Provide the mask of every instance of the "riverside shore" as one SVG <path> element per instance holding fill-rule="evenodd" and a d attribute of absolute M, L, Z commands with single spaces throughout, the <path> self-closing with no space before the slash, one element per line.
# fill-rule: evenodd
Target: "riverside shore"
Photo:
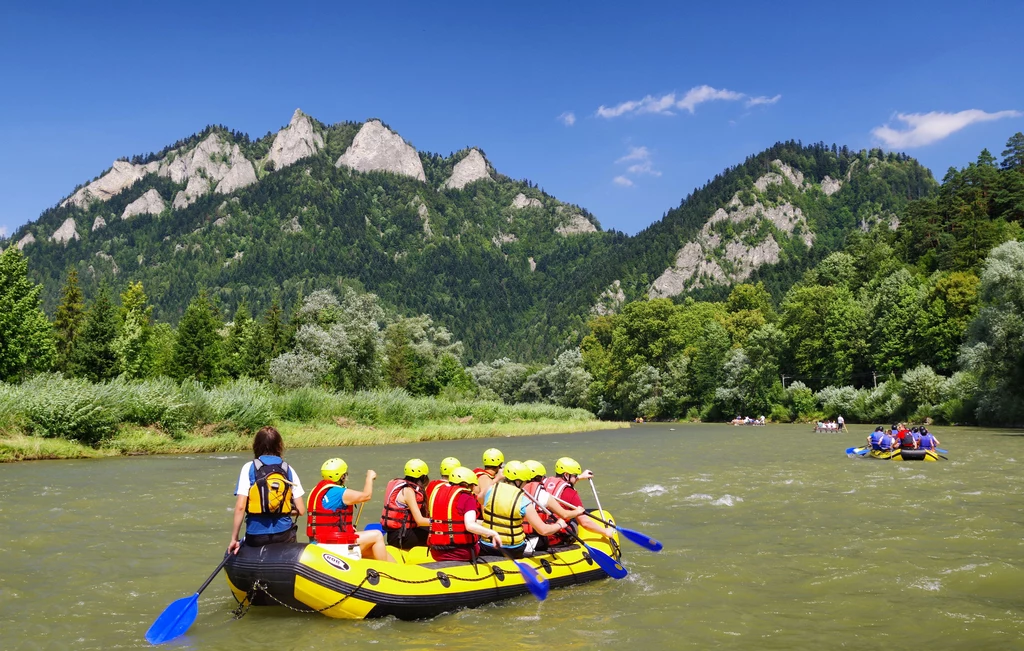
<path fill-rule="evenodd" d="M 409 427 L 397 425 L 368 426 L 341 419 L 335 423 L 280 422 L 276 424 L 289 449 L 342 446 L 385 445 L 426 441 L 524 436 L 628 428 L 628 423 L 615 421 L 542 419 L 534 421 L 503 423 L 476 423 L 470 422 L 428 423 Z M 155 428 L 125 426 L 113 437 L 94 447 L 58 438 L 42 438 L 18 432 L 0 432 L 0 463 L 35 460 L 96 458 L 161 454 L 236 452 L 250 450 L 253 436 L 232 431 L 219 431 L 214 427 L 207 426 L 175 438 Z"/>

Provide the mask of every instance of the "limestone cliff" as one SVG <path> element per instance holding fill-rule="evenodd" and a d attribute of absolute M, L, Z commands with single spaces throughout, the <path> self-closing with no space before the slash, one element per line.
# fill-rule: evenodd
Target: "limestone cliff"
<path fill-rule="evenodd" d="M 579 234 L 597 232 L 597 228 L 581 214 L 576 213 L 570 216 L 568 221 L 556 227 L 555 232 L 564 237 Z"/>
<path fill-rule="evenodd" d="M 361 172 L 382 171 L 414 178 L 425 182 L 426 178 L 422 163 L 416 150 L 398 135 L 387 128 L 378 120 L 371 120 L 363 124 L 352 143 L 336 162 L 337 167 L 346 167 Z"/>
<path fill-rule="evenodd" d="M 278 170 L 290 165 L 301 159 L 314 155 L 324 147 L 324 138 L 315 130 L 311 119 L 300 110 L 296 109 L 288 126 L 277 133 L 266 159 L 273 164 L 273 169 Z"/>
<path fill-rule="evenodd" d="M 479 150 L 474 148 L 461 160 L 454 166 L 452 174 L 447 180 L 443 187 L 447 189 L 462 189 L 470 183 L 480 180 L 492 180 L 488 169 L 488 165 L 486 160 Z"/>
<path fill-rule="evenodd" d="M 70 197 L 60 204 L 64 208 L 68 203 L 85 209 L 92 201 L 106 201 L 128 188 L 149 173 L 156 172 L 160 164 L 156 162 L 145 165 L 137 165 L 121 160 L 113 162 L 112 169 L 96 180 L 79 189 Z"/>
<path fill-rule="evenodd" d="M 151 189 L 136 200 L 126 206 L 121 217 L 124 220 L 140 214 L 159 214 L 165 209 L 166 204 L 157 190 Z M 95 221 L 93 230 L 96 230 Z"/>
<path fill-rule="evenodd" d="M 62 224 L 51 236 L 51 240 L 65 245 L 72 240 L 79 240 L 80 237 L 77 231 L 75 220 L 69 216 Z"/>
<path fill-rule="evenodd" d="M 514 209 L 535 208 L 542 208 L 543 206 L 542 202 L 538 199 L 534 198 L 529 198 L 523 193 L 518 193 L 514 198 L 510 207 Z"/>

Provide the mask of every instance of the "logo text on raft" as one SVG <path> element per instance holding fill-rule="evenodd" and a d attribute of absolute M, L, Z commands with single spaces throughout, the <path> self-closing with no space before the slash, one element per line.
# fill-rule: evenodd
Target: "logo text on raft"
<path fill-rule="evenodd" d="M 333 555 L 325 553 L 322 558 L 328 563 L 338 569 L 342 571 L 349 571 L 350 567 L 345 561 Z"/>

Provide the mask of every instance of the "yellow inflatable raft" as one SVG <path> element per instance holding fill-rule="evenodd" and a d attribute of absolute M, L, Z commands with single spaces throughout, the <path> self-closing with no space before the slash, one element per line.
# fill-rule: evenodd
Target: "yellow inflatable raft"
<path fill-rule="evenodd" d="M 225 566 L 230 588 L 241 605 L 280 605 L 304 612 L 318 612 L 333 618 L 363 619 L 392 615 L 401 619 L 420 619 L 526 594 L 528 589 L 515 563 L 500 556 L 482 556 L 475 565 L 463 562 L 434 562 L 424 546 L 407 551 L 388 548 L 397 563 L 350 557 L 347 546 L 294 543 L 242 548 Z M 582 545 L 559 546 L 520 561 L 531 566 L 554 587 L 565 587 L 608 577 Z M 620 554 L 617 537 L 612 541 L 579 528 L 579 536 L 587 545 L 618 560 Z"/>

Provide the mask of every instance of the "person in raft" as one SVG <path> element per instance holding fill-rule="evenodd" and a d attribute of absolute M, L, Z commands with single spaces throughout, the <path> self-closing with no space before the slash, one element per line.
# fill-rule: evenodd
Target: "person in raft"
<path fill-rule="evenodd" d="M 427 464 L 422 459 L 411 459 L 405 464 L 404 477 L 392 479 L 387 485 L 381 523 L 387 535 L 387 544 L 406 550 L 416 546 L 426 545 L 430 522 L 423 514 L 426 508 L 424 488 L 429 481 Z"/>
<path fill-rule="evenodd" d="M 395 562 L 393 558 L 387 551 L 383 533 L 379 531 L 356 531 L 353 522 L 353 505 L 367 502 L 372 499 L 373 482 L 377 476 L 375 471 L 367 470 L 363 491 L 359 491 L 345 486 L 348 473 L 347 463 L 338 457 L 326 461 L 321 468 L 322 480 L 310 492 L 307 509 L 307 535 L 311 543 L 326 544 L 358 544 L 362 555 L 377 560 Z"/>
<path fill-rule="evenodd" d="M 930 450 L 934 451 L 941 443 L 925 426 L 920 429 L 922 434 L 919 443 L 920 449 Z"/>
<path fill-rule="evenodd" d="M 502 467 L 504 463 L 504 457 L 502 452 L 495 448 L 490 448 L 483 453 L 482 457 L 483 467 L 474 469 L 474 472 L 477 476 L 481 492 L 485 494 L 492 484 L 501 479 L 500 475 Z"/>
<path fill-rule="evenodd" d="M 433 494 L 438 487 L 449 483 L 449 476 L 452 470 L 462 465 L 458 459 L 454 457 L 445 457 L 440 464 L 440 478 L 429 482 L 425 490 L 426 503 L 429 505 Z M 428 507 L 428 513 L 432 512 Z"/>
<path fill-rule="evenodd" d="M 468 468 L 459 466 L 449 472 L 449 481 L 436 489 L 430 501 L 431 509 L 431 520 L 430 533 L 427 540 L 431 557 L 436 561 L 475 561 L 480 552 L 479 537 L 489 538 L 491 548 L 501 547 L 501 539 L 497 532 L 480 524 L 477 519 L 479 505 L 477 494 L 480 489 L 478 480 L 474 472 Z"/>
<path fill-rule="evenodd" d="M 564 520 L 559 520 L 555 523 L 548 523 L 543 520 L 535 505 L 523 491 L 522 486 L 530 477 L 530 472 L 522 462 L 511 461 L 504 467 L 504 481 L 494 483 L 482 496 L 482 525 L 499 533 L 501 546 L 512 558 L 521 558 L 527 553 L 525 532 L 523 528 L 523 522 L 529 523 L 536 534 L 543 536 L 548 536 L 568 526 Z M 493 555 L 498 553 L 495 547 L 481 540 L 481 553 Z"/>
<path fill-rule="evenodd" d="M 873 432 L 867 437 L 867 443 L 871 450 L 881 450 L 881 440 L 884 435 L 883 426 L 877 426 Z"/>
<path fill-rule="evenodd" d="M 594 476 L 591 470 L 582 470 L 580 464 L 574 459 L 567 457 L 562 457 L 555 462 L 555 475 L 543 480 L 543 489 L 557 501 L 561 501 L 567 506 L 574 507 L 579 513 L 574 523 L 570 524 L 571 531 L 575 533 L 575 522 L 585 529 L 611 539 L 615 534 L 614 530 L 587 516 L 581 499 L 575 487 L 579 479 L 588 480 Z M 565 531 L 560 531 L 548 537 L 548 542 L 550 546 L 570 543 L 570 538 Z M 605 517 L 602 513 L 600 517 Z"/>
<path fill-rule="evenodd" d="M 560 518 L 570 523 L 570 527 L 574 526 L 572 520 L 585 513 L 585 509 L 580 505 L 574 507 L 569 505 L 567 501 L 563 504 L 546 491 L 543 485 L 547 475 L 545 466 L 536 460 L 528 460 L 523 462 L 527 469 L 530 477 L 522 487 L 525 493 L 533 499 L 535 503 L 541 506 L 540 515 L 545 522 L 555 524 Z M 548 536 L 542 536 L 535 534 L 529 522 L 524 522 L 523 527 L 527 535 L 527 552 L 537 552 L 547 550 L 550 545 Z"/>
<path fill-rule="evenodd" d="M 261 428 L 254 437 L 253 446 L 254 460 L 246 463 L 241 469 L 235 491 L 236 498 L 231 535 L 228 551 L 236 555 L 241 545 L 238 537 L 244 521 L 245 529 L 244 543 L 248 546 L 258 547 L 269 544 L 296 542 L 297 517 L 305 514 L 305 506 L 302 499 L 304 492 L 298 475 L 283 459 L 284 444 L 280 434 L 274 427 Z"/>

